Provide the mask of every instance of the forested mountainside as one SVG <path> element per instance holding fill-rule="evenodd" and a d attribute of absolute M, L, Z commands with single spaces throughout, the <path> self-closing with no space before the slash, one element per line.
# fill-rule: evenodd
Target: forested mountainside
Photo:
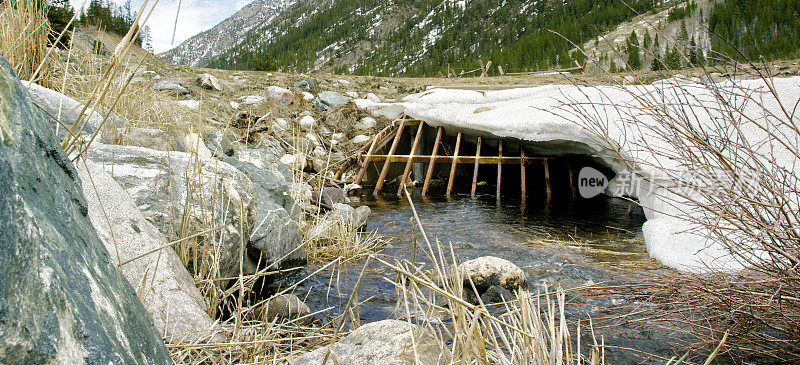
<path fill-rule="evenodd" d="M 345 74 L 393 76 L 432 76 L 476 68 L 479 60 L 488 61 L 508 72 L 518 72 L 566 68 L 585 63 L 583 54 L 576 47 L 606 43 L 615 47 L 598 53 L 592 49 L 589 55 L 605 57 L 603 64 L 611 70 L 623 68 L 627 59 L 633 60 L 635 68 L 683 67 L 687 65 L 679 50 L 701 63 L 717 58 L 712 50 L 738 59 L 763 57 L 769 58 L 796 58 L 800 44 L 800 0 L 708 0 L 674 1 L 652 0 L 536 0 L 505 0 L 500 2 L 485 0 L 400 0 L 389 2 L 378 0 L 302 0 L 287 8 L 268 24 L 252 29 L 235 45 L 212 57 L 203 57 L 199 65 L 217 68 L 279 70 L 290 72 L 326 71 Z M 638 14 L 663 14 L 650 22 L 641 21 Z M 671 44 L 677 44 L 679 49 L 669 49 Z"/>
<path fill-rule="evenodd" d="M 273 20 L 285 9 L 293 4 L 297 0 L 256 0 L 241 9 L 233 15 L 217 25 L 188 39 L 178 46 L 162 54 L 161 57 L 171 63 L 195 66 L 202 61 L 212 58 L 238 44 L 248 33 L 261 28 L 268 24 Z"/>
<path fill-rule="evenodd" d="M 574 65 L 574 61 L 569 52 L 573 45 L 567 39 L 580 43 L 597 36 L 639 13 L 646 12 L 663 3 L 658 0 L 631 0 L 625 5 L 619 0 L 576 0 L 566 1 L 538 0 L 507 0 L 500 2 L 485 0 L 464 1 L 440 0 L 401 0 L 390 2 L 378 0 L 309 0 L 299 2 L 285 11 L 269 25 L 250 32 L 240 44 L 200 64 L 209 67 L 248 69 L 269 56 L 282 71 L 303 72 L 317 70 L 328 70 L 340 73 L 417 76 L 436 75 L 449 69 L 474 69 L 480 57 L 510 71 L 524 71 Z"/>

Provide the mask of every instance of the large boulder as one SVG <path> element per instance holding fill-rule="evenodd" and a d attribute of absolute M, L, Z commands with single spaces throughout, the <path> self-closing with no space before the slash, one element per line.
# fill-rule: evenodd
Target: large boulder
<path fill-rule="evenodd" d="M 62 139 L 68 135 L 68 131 L 60 125 L 71 127 L 82 114 L 85 124 L 80 131 L 80 135 L 89 136 L 95 133 L 99 128 L 103 127 L 100 134 L 100 139 L 112 139 L 126 129 L 128 120 L 111 111 L 105 109 L 96 111 L 92 114 L 90 108 L 84 109 L 84 104 L 72 98 L 54 90 L 29 82 L 22 82 L 29 90 L 32 101 L 50 117 L 58 119 L 60 124 L 53 121 L 58 138 Z M 107 119 L 104 117 L 108 114 Z M 106 119 L 105 124 L 102 122 Z"/>
<path fill-rule="evenodd" d="M 226 162 L 237 168 L 250 178 L 253 183 L 256 200 L 255 221 L 253 229 L 249 239 L 249 250 L 253 250 L 256 257 L 259 253 L 265 260 L 266 264 L 282 268 L 295 267 L 306 264 L 306 254 L 302 240 L 303 236 L 296 222 L 300 217 L 301 212 L 299 206 L 290 195 L 286 184 L 282 176 L 275 174 L 268 170 L 261 169 L 250 163 L 228 158 Z"/>
<path fill-rule="evenodd" d="M 323 91 L 317 95 L 316 102 L 316 111 L 321 113 L 327 111 L 327 110 L 336 108 L 345 104 L 353 99 L 335 92 L 329 91 Z"/>
<path fill-rule="evenodd" d="M 483 295 L 493 287 L 496 286 L 492 291 L 503 292 L 500 287 L 510 292 L 520 289 L 527 289 L 527 278 L 523 270 L 508 260 L 492 256 L 486 256 L 463 262 L 457 269 L 457 274 L 462 280 L 465 295 L 465 299 L 474 304 L 477 304 L 477 297 Z M 473 283 L 477 293 L 472 288 Z"/>
<path fill-rule="evenodd" d="M 215 255 L 214 260 L 219 263 L 219 277 L 238 277 L 241 242 L 247 242 L 252 227 L 255 214 L 255 204 L 252 182 L 240 171 L 227 163 L 213 159 L 197 158 L 194 154 L 179 152 L 166 152 L 128 146 L 93 144 L 87 152 L 87 158 L 102 165 L 133 199 L 140 211 L 171 241 L 199 232 L 215 229 L 213 242 L 205 242 L 199 237 L 198 247 L 203 247 L 201 255 Z M 255 273 L 258 259 L 245 255 L 244 270 L 245 275 Z"/>
<path fill-rule="evenodd" d="M 0 363 L 171 364 L 169 354 L 145 309 L 125 277 L 118 271 L 87 217 L 87 209 L 75 168 L 61 149 L 55 135 L 54 125 L 31 103 L 30 96 L 4 59 L 0 58 L 0 337 Z"/>
<path fill-rule="evenodd" d="M 221 91 L 222 89 L 221 85 L 216 77 L 208 73 L 204 73 L 197 76 L 196 84 L 204 89 L 217 91 Z"/>
<path fill-rule="evenodd" d="M 159 332 L 164 334 L 170 343 L 222 342 L 226 339 L 219 326 L 207 313 L 208 306 L 195 285 L 194 281 L 173 249 L 167 246 L 167 238 L 154 226 L 148 222 L 122 188 L 100 165 L 88 160 L 81 159 L 76 163 L 88 207 L 89 218 L 110 254 L 112 263 L 117 266 L 136 291 Z"/>
<path fill-rule="evenodd" d="M 445 344 L 440 342 L 432 335 L 422 327 L 404 321 L 388 319 L 363 325 L 336 343 L 321 348 L 289 361 L 293 365 L 320 365 L 330 350 L 327 362 L 323 364 L 358 365 L 376 364 L 389 365 L 414 364 L 449 364 L 450 356 Z"/>

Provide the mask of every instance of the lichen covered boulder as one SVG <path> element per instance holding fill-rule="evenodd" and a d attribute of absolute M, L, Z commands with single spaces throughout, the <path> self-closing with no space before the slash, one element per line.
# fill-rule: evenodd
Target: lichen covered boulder
<path fill-rule="evenodd" d="M 54 127 L 32 103 L 30 97 L 5 60 L 0 58 L 0 348 L 0 363 L 170 364 L 171 360 L 159 333 L 130 285 L 114 265 L 87 216 L 87 209 L 75 168 L 61 149 L 55 135 Z"/>

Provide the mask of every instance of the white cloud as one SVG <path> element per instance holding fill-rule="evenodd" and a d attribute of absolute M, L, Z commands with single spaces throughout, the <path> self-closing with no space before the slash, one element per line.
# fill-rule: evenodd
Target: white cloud
<path fill-rule="evenodd" d="M 171 49 L 190 37 L 203 31 L 211 28 L 233 14 L 244 6 L 250 3 L 250 0 L 229 1 L 213 0 L 182 0 L 180 4 L 180 12 L 177 19 L 177 28 L 175 23 L 179 0 L 160 0 L 156 6 L 146 24 L 150 29 L 151 43 L 156 53 L 162 52 Z M 131 9 L 138 10 L 143 0 L 131 0 Z M 69 0 L 75 9 L 81 8 L 83 0 Z M 119 5 L 124 4 L 125 0 L 110 0 Z M 148 7 L 152 5 L 154 1 L 150 1 Z M 173 29 L 174 31 L 174 44 L 173 41 Z"/>

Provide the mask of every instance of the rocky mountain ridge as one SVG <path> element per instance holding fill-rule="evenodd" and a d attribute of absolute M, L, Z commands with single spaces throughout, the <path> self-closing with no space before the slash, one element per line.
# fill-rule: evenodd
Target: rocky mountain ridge
<path fill-rule="evenodd" d="M 297 0 L 257 0 L 244 7 L 233 15 L 207 31 L 202 32 L 188 39 L 178 46 L 159 55 L 170 63 L 183 65 L 196 66 L 203 60 L 212 58 L 237 45 L 243 40 L 245 35 L 268 24 L 273 20 L 284 10 L 294 4 Z"/>

